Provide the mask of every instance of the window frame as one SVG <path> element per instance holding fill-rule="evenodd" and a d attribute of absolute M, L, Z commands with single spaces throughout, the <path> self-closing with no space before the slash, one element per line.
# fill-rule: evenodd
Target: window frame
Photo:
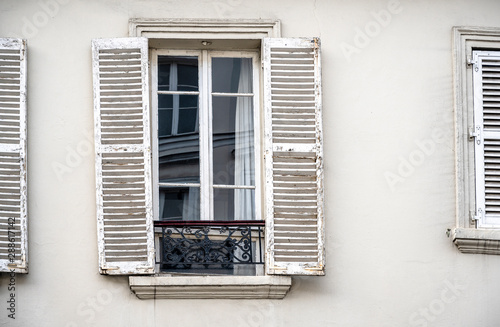
<path fill-rule="evenodd" d="M 473 51 L 485 50 L 500 51 L 500 28 L 476 27 L 454 27 L 453 31 L 454 43 L 454 80 L 455 97 L 456 173 L 456 225 L 451 232 L 453 241 L 461 252 L 466 253 L 493 254 L 500 255 L 500 226 L 489 226 L 478 224 L 476 214 L 476 184 L 474 140 L 471 136 L 471 129 L 474 125 L 474 114 Z"/>
<path fill-rule="evenodd" d="M 261 104 L 260 95 L 262 82 L 260 72 L 260 56 L 258 51 L 216 50 L 201 49 L 197 50 L 166 49 L 150 48 L 151 92 L 152 151 L 153 171 L 153 214 L 154 220 L 159 220 L 159 182 L 158 125 L 158 56 L 198 56 L 198 104 L 199 109 L 198 118 L 199 122 L 198 126 L 200 150 L 200 181 L 196 187 L 200 187 L 200 220 L 214 220 L 214 189 L 213 176 L 212 103 L 212 58 L 251 58 L 252 62 L 253 104 L 254 127 L 255 181 L 254 189 L 255 198 L 254 202 L 255 214 L 254 220 L 261 220 L 263 215 L 262 208 L 262 177 L 261 173 L 263 164 L 261 151 L 262 133 L 263 127 L 261 121 L 260 108 Z M 238 189 L 236 184 L 234 189 Z"/>

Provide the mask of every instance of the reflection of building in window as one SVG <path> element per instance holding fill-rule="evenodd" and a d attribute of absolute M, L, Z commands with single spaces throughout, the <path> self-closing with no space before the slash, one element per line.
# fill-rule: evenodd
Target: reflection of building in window
<path fill-rule="evenodd" d="M 213 55 L 208 51 L 201 51 L 186 53 L 179 55 L 163 55 L 160 50 L 155 57 L 156 61 L 157 96 L 158 120 L 158 160 L 159 220 L 245 220 L 256 219 L 255 193 L 256 189 L 255 175 L 256 169 L 255 143 L 254 122 L 256 97 L 253 93 L 255 54 L 239 57 L 231 53 Z"/>

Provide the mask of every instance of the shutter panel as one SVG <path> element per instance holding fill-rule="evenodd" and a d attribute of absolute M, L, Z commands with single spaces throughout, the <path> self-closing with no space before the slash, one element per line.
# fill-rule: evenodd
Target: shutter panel
<path fill-rule="evenodd" d="M 473 71 L 473 88 L 474 124 L 473 131 L 475 146 L 476 196 L 476 216 L 478 227 L 500 227 L 500 51 L 473 51 L 474 66 Z"/>
<path fill-rule="evenodd" d="M 23 274 L 28 272 L 27 259 L 27 173 L 26 168 L 27 142 L 26 77 L 26 40 L 11 38 L 0 38 L 0 185 L 0 271 L 5 272 L 12 271 Z"/>
<path fill-rule="evenodd" d="M 148 82 L 148 42 L 146 38 L 122 38 L 118 39 L 97 39 L 92 41 L 94 86 L 96 162 L 97 205 L 99 264 L 101 274 L 143 274 L 154 273 L 155 258 L 152 207 L 151 153 L 149 120 L 150 116 Z"/>
<path fill-rule="evenodd" d="M 267 250 L 267 274 L 304 275 L 324 275 L 323 186 L 321 99 L 320 52 L 319 39 L 277 39 L 264 39 L 263 46 L 265 125 L 266 215 Z"/>

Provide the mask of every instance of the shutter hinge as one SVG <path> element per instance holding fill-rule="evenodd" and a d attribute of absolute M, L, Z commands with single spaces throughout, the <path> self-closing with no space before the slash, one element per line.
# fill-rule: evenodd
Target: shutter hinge
<path fill-rule="evenodd" d="M 471 58 L 468 58 L 467 61 L 467 65 L 473 65 L 477 64 L 477 61 Z"/>
<path fill-rule="evenodd" d="M 469 131 L 469 139 L 475 139 L 475 140 L 478 146 L 479 145 L 481 144 L 481 126 L 475 126 L 474 128 L 470 128 Z"/>
<path fill-rule="evenodd" d="M 477 214 L 473 214 L 471 218 L 473 220 L 471 221 L 475 221 L 482 220 L 484 217 L 484 212 L 482 208 L 478 208 L 480 209 L 477 209 Z"/>
<path fill-rule="evenodd" d="M 478 71 L 478 67 L 477 64 L 478 64 L 477 60 L 470 58 L 468 58 L 467 61 L 467 66 L 472 66 L 476 72 Z"/>

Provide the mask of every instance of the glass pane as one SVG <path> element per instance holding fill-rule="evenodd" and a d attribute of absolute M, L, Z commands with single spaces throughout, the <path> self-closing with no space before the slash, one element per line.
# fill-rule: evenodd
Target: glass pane
<path fill-rule="evenodd" d="M 197 131 L 198 121 L 198 95 L 179 95 L 179 110 L 178 117 L 177 134 L 192 133 Z"/>
<path fill-rule="evenodd" d="M 159 220 L 199 220 L 200 218 L 199 214 L 200 198 L 200 191 L 198 187 L 160 187 L 159 200 Z"/>
<path fill-rule="evenodd" d="M 168 136 L 172 134 L 173 105 L 173 95 L 158 95 L 158 133 L 159 137 Z"/>
<path fill-rule="evenodd" d="M 191 183 L 194 182 L 199 182 L 200 171 L 198 117 L 197 95 L 159 95 L 158 130 L 159 164 L 159 182 Z"/>
<path fill-rule="evenodd" d="M 252 93 L 252 58 L 212 58 L 212 92 L 235 93 Z"/>
<path fill-rule="evenodd" d="M 178 63 L 178 82 L 177 91 L 198 91 L 198 68 L 197 66 L 198 60 L 195 56 L 195 58 L 190 60 L 191 64 L 187 63 Z"/>
<path fill-rule="evenodd" d="M 189 133 L 197 133 L 198 129 L 198 95 L 182 95 L 160 94 L 158 97 L 158 130 L 159 136 L 165 136 Z"/>
<path fill-rule="evenodd" d="M 226 189 L 214 188 L 214 220 L 251 220 L 255 219 L 255 191 L 251 189 Z"/>
<path fill-rule="evenodd" d="M 158 90 L 163 91 L 198 91 L 198 57 L 167 56 L 158 56 Z"/>
<path fill-rule="evenodd" d="M 253 97 L 220 97 L 214 96 L 212 101 L 213 105 L 213 184 L 233 185 L 254 185 L 255 158 L 254 149 Z"/>

